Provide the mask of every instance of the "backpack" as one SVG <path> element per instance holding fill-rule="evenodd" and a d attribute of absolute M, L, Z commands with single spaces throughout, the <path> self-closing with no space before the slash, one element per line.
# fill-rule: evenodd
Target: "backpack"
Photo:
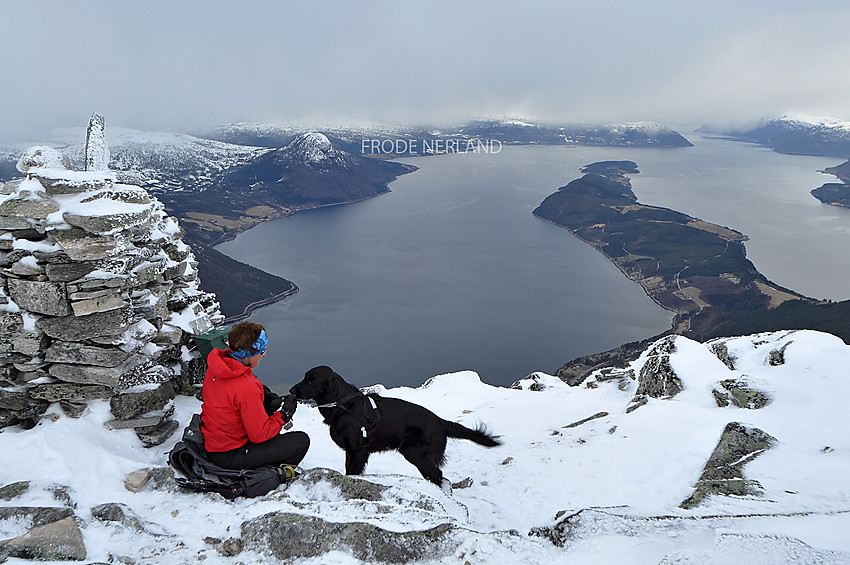
<path fill-rule="evenodd" d="M 214 464 L 207 459 L 203 444 L 200 415 L 194 414 L 183 435 L 183 440 L 177 443 L 168 454 L 168 464 L 184 477 L 174 477 L 179 487 L 196 492 L 215 492 L 230 501 L 242 495 L 250 498 L 264 495 L 279 486 L 282 482 L 280 470 L 272 466 L 264 466 L 254 469 L 225 469 Z"/>

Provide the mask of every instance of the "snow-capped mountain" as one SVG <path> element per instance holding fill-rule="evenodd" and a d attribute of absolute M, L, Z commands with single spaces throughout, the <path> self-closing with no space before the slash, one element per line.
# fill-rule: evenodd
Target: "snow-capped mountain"
<path fill-rule="evenodd" d="M 301 404 L 294 416 L 295 429 L 307 432 L 311 439 L 302 476 L 262 497 L 228 502 L 217 495 L 178 491 L 163 454 L 179 439 L 178 434 L 157 449 L 146 449 L 130 430 L 108 431 L 102 424 L 110 418 L 108 401 L 90 400 L 83 416 L 73 420 L 54 407 L 33 430 L 7 428 L 0 436 L 0 452 L 11 454 L 0 468 L 0 494 L 6 501 L 0 519 L 0 536 L 22 545 L 36 520 L 67 518 L 64 531 L 73 530 L 77 553 L 90 562 L 153 563 L 275 563 L 353 565 L 370 562 L 463 563 L 486 565 L 508 563 L 549 564 L 845 564 L 850 562 L 850 438 L 845 402 L 850 392 L 850 347 L 832 335 L 807 330 L 718 339 L 702 344 L 680 336 L 662 338 L 626 369 L 598 369 L 579 386 L 569 386 L 553 376 L 535 372 L 509 388 L 488 386 L 470 371 L 437 376 L 416 388 L 371 386 L 368 390 L 421 404 L 444 418 L 472 426 L 483 421 L 504 443 L 493 450 L 462 441 L 450 441 L 443 471 L 456 484 L 450 496 L 426 480 L 397 452 L 373 454 L 362 477 L 344 477 L 344 454 L 332 441 L 316 407 Z M 174 416 L 183 426 L 201 408 L 197 399 L 181 396 L 173 400 Z M 706 490 L 717 489 L 693 506 L 683 502 Z M 763 441 L 742 448 L 740 431 Z M 649 383 L 673 385 L 664 391 L 648 392 Z"/>
<path fill-rule="evenodd" d="M 287 145 L 281 153 L 281 157 L 285 155 L 288 160 L 294 163 L 299 163 L 314 168 L 331 168 L 336 167 L 347 168 L 349 160 L 346 153 L 335 148 L 326 135 L 316 132 L 310 132 L 299 136 Z"/>
<path fill-rule="evenodd" d="M 291 207 L 310 206 L 348 202 L 375 196 L 389 190 L 387 184 L 400 175 L 416 169 L 399 163 L 368 158 L 336 148 L 325 134 L 315 132 L 301 134 L 282 148 L 269 150 L 257 155 L 249 161 L 224 171 L 213 183 L 211 190 L 228 195 L 228 198 L 238 198 L 240 194 L 248 194 L 255 205 L 262 203 Z"/>
<path fill-rule="evenodd" d="M 846 158 L 850 153 L 850 122 L 837 119 L 811 116 L 799 114 L 790 114 L 785 116 L 762 119 L 758 125 L 748 128 L 726 128 L 707 125 L 702 127 L 698 131 L 716 133 L 743 140 L 750 141 L 769 147 L 780 153 L 841 157 Z"/>
<path fill-rule="evenodd" d="M 363 140 L 415 140 L 419 142 L 418 149 L 435 140 L 455 140 L 461 142 L 473 140 L 496 140 L 502 144 L 520 144 L 558 145 L 571 144 L 627 146 L 686 147 L 691 145 L 689 141 L 675 131 L 655 122 L 631 122 L 620 124 L 573 124 L 563 125 L 539 123 L 514 117 L 505 118 L 477 119 L 459 126 L 443 127 L 418 126 L 408 127 L 371 123 L 305 128 L 298 126 L 279 126 L 251 123 L 231 124 L 201 135 L 209 138 L 227 142 L 269 147 L 282 147 L 298 136 L 310 132 L 322 132 L 337 147 L 353 153 L 363 153 Z M 403 151 L 399 154 L 428 154 L 427 151 Z"/>
<path fill-rule="evenodd" d="M 266 151 L 260 148 L 226 143 L 179 133 L 148 132 L 124 128 L 106 128 L 105 140 L 111 156 L 109 164 L 110 169 L 121 172 L 124 176 L 149 190 L 204 190 L 225 170 L 249 161 Z M 72 167 L 79 170 L 83 169 L 84 144 L 78 140 L 85 139 L 85 131 L 81 128 L 61 128 L 53 131 L 26 145 L 46 145 L 58 149 L 70 158 Z M 13 148 L 0 155 L 0 161 L 5 162 L 16 160 L 25 147 L 22 143 L 20 148 Z"/>
<path fill-rule="evenodd" d="M 398 126 L 373 122 L 356 122 L 322 126 L 316 125 L 280 125 L 242 122 L 222 126 L 211 131 L 199 134 L 203 137 L 229 143 L 272 148 L 283 147 L 302 135 L 310 133 L 322 133 L 338 148 L 353 153 L 361 153 L 362 139 L 414 139 L 429 135 L 424 128 Z"/>

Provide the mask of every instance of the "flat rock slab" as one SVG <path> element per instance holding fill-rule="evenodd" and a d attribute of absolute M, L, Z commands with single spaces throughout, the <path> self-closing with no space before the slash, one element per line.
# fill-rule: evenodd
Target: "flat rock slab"
<path fill-rule="evenodd" d="M 45 561 L 70 560 L 84 560 L 87 554 L 81 531 L 72 518 L 66 518 L 55 522 L 37 527 L 21 536 L 0 542 L 0 557 L 15 557 Z"/>

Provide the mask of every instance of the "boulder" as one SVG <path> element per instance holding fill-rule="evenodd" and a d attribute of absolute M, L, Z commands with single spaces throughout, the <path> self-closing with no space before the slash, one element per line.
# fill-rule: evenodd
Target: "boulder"
<path fill-rule="evenodd" d="M 712 391 L 716 402 L 719 407 L 725 407 L 731 404 L 739 408 L 752 409 L 761 409 L 771 401 L 768 395 L 752 387 L 750 383 L 744 378 L 738 379 L 729 379 L 719 382 Z"/>
<path fill-rule="evenodd" d="M 52 523 L 37 527 L 21 536 L 0 542 L 0 557 L 15 557 L 42 561 L 81 560 L 85 559 L 87 554 L 82 535 L 75 521 L 69 517 Z"/>
<path fill-rule="evenodd" d="M 216 550 L 219 554 L 225 557 L 233 557 L 241 553 L 243 546 L 241 539 L 237 538 L 229 538 L 218 544 Z"/>
<path fill-rule="evenodd" d="M 170 324 L 163 324 L 151 341 L 155 343 L 160 344 L 171 344 L 175 345 L 180 344 L 184 332 L 180 328 Z"/>
<path fill-rule="evenodd" d="M 241 525 L 241 536 L 243 548 L 285 562 L 322 556 L 333 551 L 342 551 L 353 555 L 355 559 L 367 562 L 406 563 L 422 560 L 436 560 L 453 553 L 460 543 L 460 539 L 454 535 L 454 527 L 447 523 L 426 530 L 407 532 L 393 532 L 367 523 L 341 523 L 331 522 L 315 517 L 282 512 L 273 512 L 245 522 Z"/>

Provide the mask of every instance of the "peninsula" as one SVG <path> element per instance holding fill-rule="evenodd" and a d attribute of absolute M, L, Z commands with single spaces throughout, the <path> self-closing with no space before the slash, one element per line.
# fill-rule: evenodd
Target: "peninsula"
<path fill-rule="evenodd" d="M 837 206 L 850 207 L 850 160 L 839 165 L 825 169 L 824 172 L 836 176 L 842 183 L 827 183 L 818 188 L 812 190 L 811 194 L 823 203 Z"/>
<path fill-rule="evenodd" d="M 535 216 L 563 227 L 604 254 L 630 279 L 640 284 L 650 298 L 674 314 L 670 333 L 678 333 L 701 341 L 720 336 L 786 329 L 816 329 L 832 333 L 850 341 L 850 301 L 836 303 L 815 300 L 771 282 L 747 259 L 744 244 L 746 236 L 730 228 L 710 223 L 670 209 L 640 204 L 626 175 L 638 173 L 637 165 L 630 161 L 607 161 L 589 165 L 582 169 L 585 175 L 560 188 L 548 197 L 533 212 Z M 630 344 L 613 351 L 568 363 L 558 375 L 575 379 L 595 365 L 630 358 L 632 352 L 640 349 L 640 344 Z"/>

